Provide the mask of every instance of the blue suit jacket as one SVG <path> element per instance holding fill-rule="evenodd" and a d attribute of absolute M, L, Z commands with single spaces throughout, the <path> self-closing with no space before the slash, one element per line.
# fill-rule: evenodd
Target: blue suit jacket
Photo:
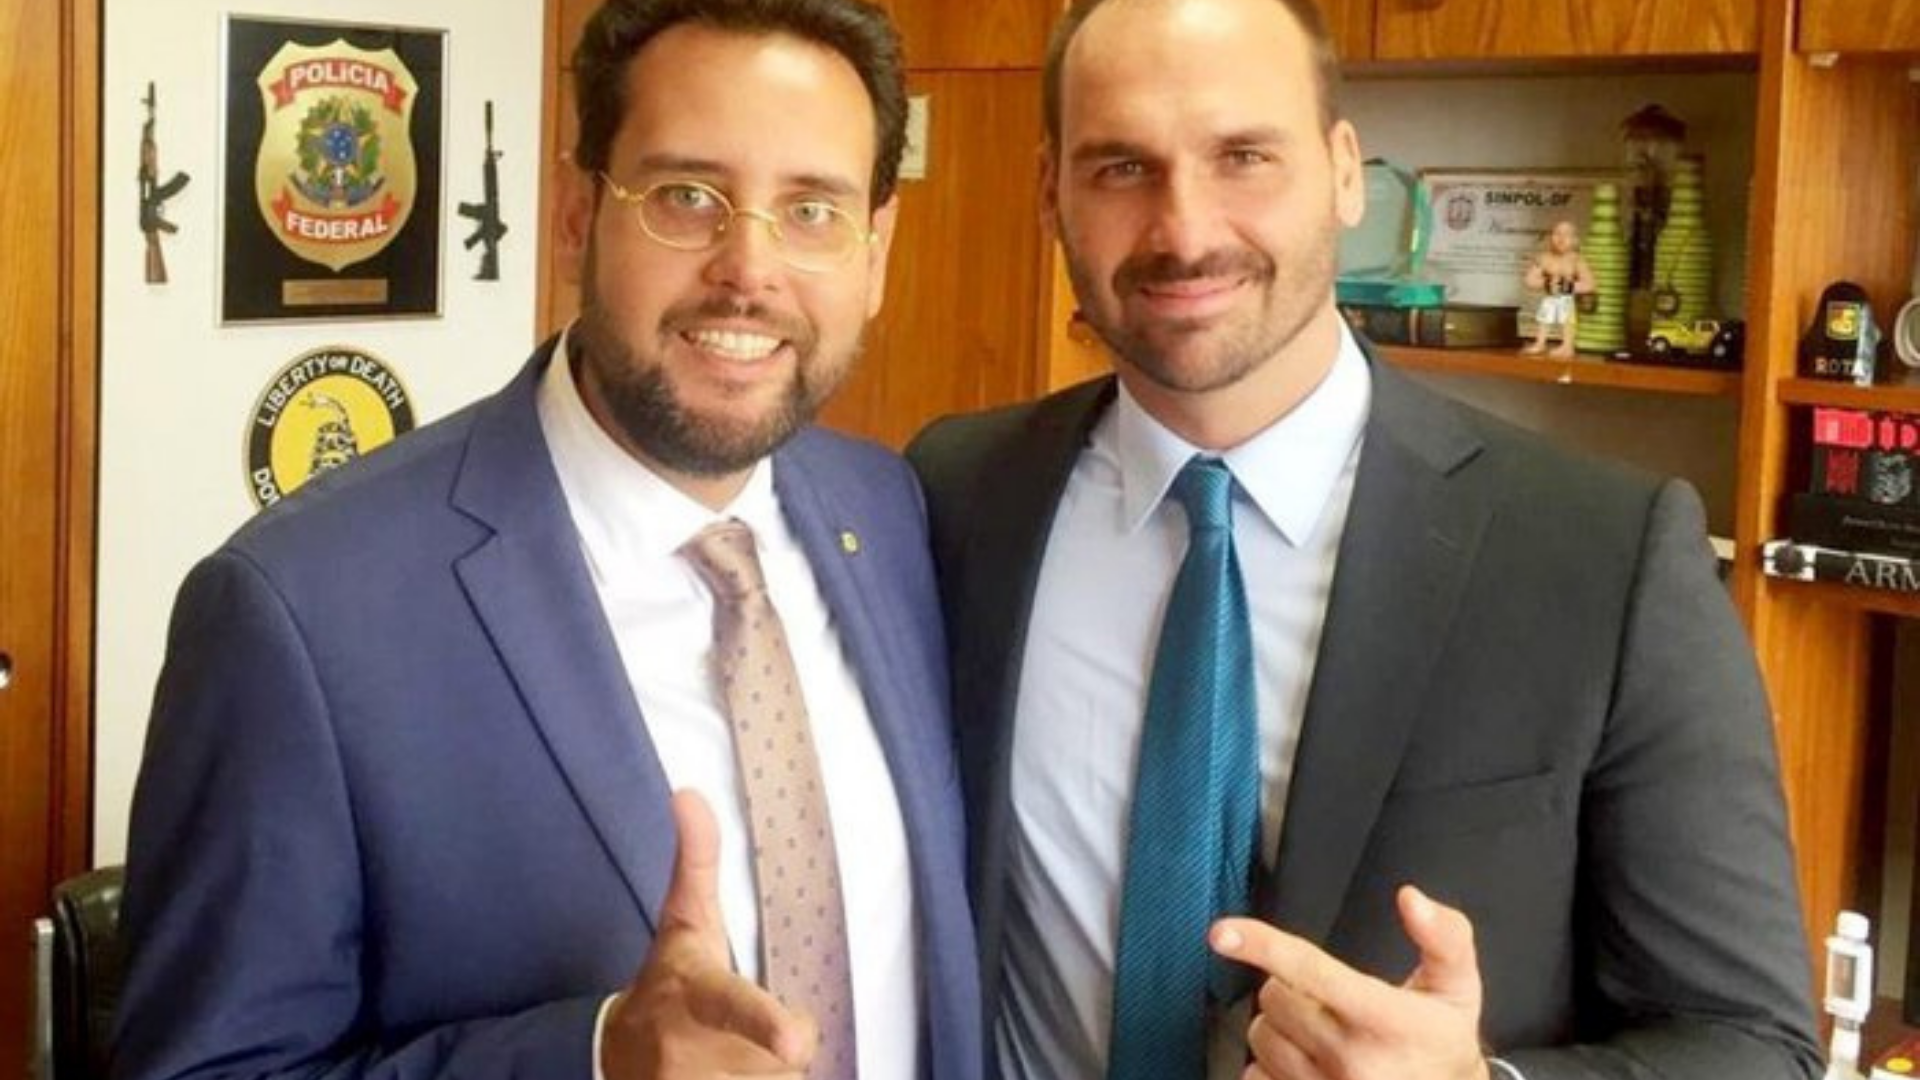
<path fill-rule="evenodd" d="M 177 603 L 133 810 L 124 919 L 130 950 L 113 1075 L 130 1080 L 188 1076 L 489 1077 L 589 1080 L 594 1019 L 605 995 L 627 984 L 648 952 L 676 846 L 667 785 L 590 579 L 533 407 L 550 345 L 505 390 L 328 478 L 256 519 L 190 574 Z M 774 482 L 785 514 L 807 552 L 859 680 L 896 783 L 911 853 L 923 977 L 922 1060 L 934 1080 L 974 1080 L 981 1071 L 976 959 L 964 886 L 962 821 L 948 723 L 944 646 L 917 486 L 903 463 L 883 450 L 810 429 L 774 455 Z M 842 551 L 843 529 L 862 538 L 857 554 Z"/>

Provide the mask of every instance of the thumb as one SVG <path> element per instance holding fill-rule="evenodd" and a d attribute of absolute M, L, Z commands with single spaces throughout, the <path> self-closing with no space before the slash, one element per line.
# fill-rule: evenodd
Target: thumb
<path fill-rule="evenodd" d="M 684 789 L 675 793 L 671 801 L 678 841 L 672 877 L 661 908 L 663 928 L 678 928 L 694 932 L 713 945 L 722 963 L 728 962 L 724 920 L 718 901 L 719 847 L 719 826 L 704 797 L 694 789 Z"/>
<path fill-rule="evenodd" d="M 1404 984 L 1406 988 L 1446 998 L 1478 1008 L 1482 991 L 1472 923 L 1463 912 L 1435 901 L 1415 886 L 1405 884 L 1397 894 L 1396 899 L 1403 927 L 1420 954 L 1420 963 Z"/>

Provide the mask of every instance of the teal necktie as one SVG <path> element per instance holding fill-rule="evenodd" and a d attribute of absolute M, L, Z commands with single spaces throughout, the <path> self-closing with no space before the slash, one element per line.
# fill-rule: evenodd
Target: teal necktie
<path fill-rule="evenodd" d="M 1110 1080 L 1200 1080 L 1205 1074 L 1210 1019 L 1217 1009 L 1233 1004 L 1249 984 L 1243 973 L 1214 958 L 1206 943 L 1207 928 L 1218 916 L 1249 913 L 1260 804 L 1256 709 L 1250 628 L 1244 585 L 1234 549 L 1231 518 L 1233 477 L 1223 462 L 1194 458 L 1181 470 L 1170 493 L 1185 506 L 1191 537 L 1165 612 L 1150 684 L 1132 810 L 1118 941 L 1108 1076 Z"/>

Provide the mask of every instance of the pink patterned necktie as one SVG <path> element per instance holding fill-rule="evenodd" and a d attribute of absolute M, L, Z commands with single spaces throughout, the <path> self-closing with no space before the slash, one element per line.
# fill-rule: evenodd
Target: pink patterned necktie
<path fill-rule="evenodd" d="M 790 1007 L 806 1009 L 820 1025 L 820 1046 L 809 1076 L 814 1080 L 854 1080 L 857 1074 L 851 977 L 841 885 L 826 796 L 796 668 L 780 621 L 768 595 L 751 530 L 743 522 L 727 521 L 706 528 L 682 548 L 715 596 L 715 672 L 730 719 L 748 817 L 761 925 L 765 987 Z"/>

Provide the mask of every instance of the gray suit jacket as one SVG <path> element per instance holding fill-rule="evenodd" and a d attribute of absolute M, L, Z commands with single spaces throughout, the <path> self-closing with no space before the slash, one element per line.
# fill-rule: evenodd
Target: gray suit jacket
<path fill-rule="evenodd" d="M 1415 882 L 1473 918 L 1486 988 L 1483 1038 L 1534 1080 L 1568 1077 L 1810 1077 L 1819 1073 L 1805 945 L 1767 705 L 1753 660 L 1703 538 L 1703 511 L 1691 488 L 1583 458 L 1436 395 L 1373 362 L 1373 401 L 1308 705 L 1277 860 L 1261 914 L 1362 969 L 1398 981 L 1416 961 L 1393 910 L 1394 887 Z M 1089 431 L 1114 396 L 1110 378 L 1070 389 L 1035 404 L 936 423 L 908 451 L 927 491 L 948 628 L 989 1026 L 1000 983 L 1010 817 L 1009 748 L 1029 610 L 1055 507 Z"/>

